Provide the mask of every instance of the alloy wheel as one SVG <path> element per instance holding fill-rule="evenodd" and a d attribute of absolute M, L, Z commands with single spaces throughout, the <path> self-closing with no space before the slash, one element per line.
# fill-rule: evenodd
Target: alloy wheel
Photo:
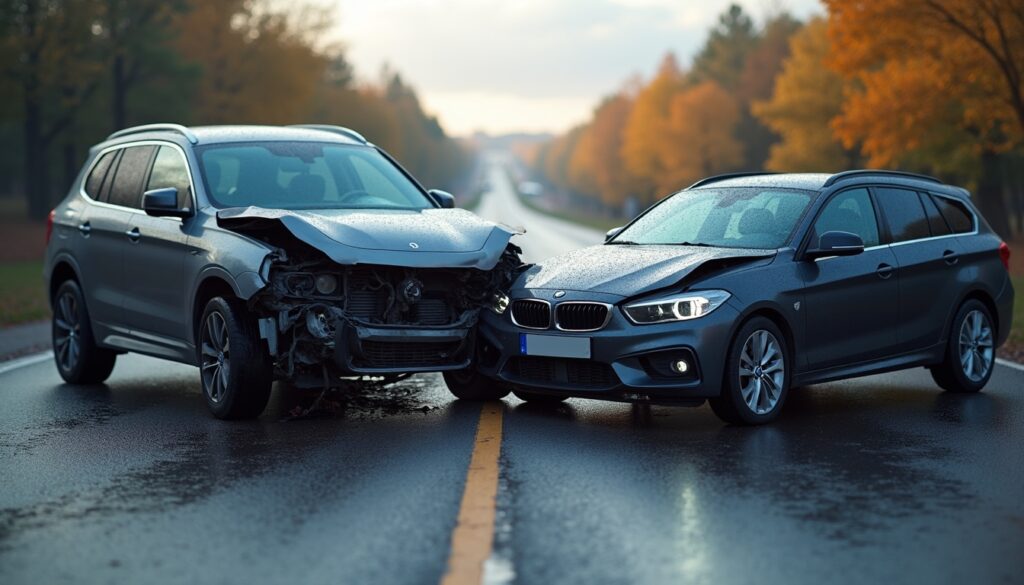
<path fill-rule="evenodd" d="M 70 292 L 66 292 L 59 297 L 55 307 L 54 321 L 55 329 L 54 343 L 58 362 L 64 371 L 72 371 L 78 363 L 81 349 L 81 323 L 77 298 Z"/>
<path fill-rule="evenodd" d="M 201 344 L 202 360 L 201 369 L 204 390 L 212 401 L 217 403 L 224 399 L 229 379 L 229 341 L 227 327 L 224 317 L 220 312 L 214 311 L 209 314 L 204 325 Z"/>
<path fill-rule="evenodd" d="M 994 355 L 994 346 L 992 328 L 985 314 L 979 310 L 972 310 L 966 315 L 960 328 L 959 341 L 960 364 L 966 377 L 974 382 L 979 382 L 987 376 L 992 367 Z"/>
<path fill-rule="evenodd" d="M 777 404 L 781 396 L 785 377 L 785 359 L 779 342 L 771 332 L 762 329 L 754 331 L 743 344 L 738 374 L 742 397 L 751 412 L 761 415 L 771 412 Z"/>

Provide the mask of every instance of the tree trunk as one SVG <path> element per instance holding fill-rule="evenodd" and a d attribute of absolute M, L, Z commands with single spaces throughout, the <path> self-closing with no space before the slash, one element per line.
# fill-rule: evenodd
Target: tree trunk
<path fill-rule="evenodd" d="M 1002 190 L 1000 157 L 997 153 L 987 150 L 981 155 L 981 175 L 975 197 L 977 205 L 985 218 L 1001 238 L 1008 239 L 1012 238 L 1012 232 L 1008 218 L 1009 214 Z"/>
<path fill-rule="evenodd" d="M 112 113 L 113 130 L 119 130 L 125 128 L 127 124 L 126 105 L 127 81 L 125 67 L 125 60 L 123 54 L 117 54 L 113 60 Z"/>
<path fill-rule="evenodd" d="M 25 37 L 29 40 L 25 55 L 25 76 L 23 85 L 25 118 L 23 123 L 25 188 L 24 192 L 29 219 L 44 219 L 48 211 L 48 196 L 47 192 L 45 142 L 43 136 L 43 124 L 40 100 L 40 88 L 39 67 L 41 50 L 36 38 L 38 26 L 36 19 L 39 10 L 36 2 L 28 1 L 25 6 Z"/>

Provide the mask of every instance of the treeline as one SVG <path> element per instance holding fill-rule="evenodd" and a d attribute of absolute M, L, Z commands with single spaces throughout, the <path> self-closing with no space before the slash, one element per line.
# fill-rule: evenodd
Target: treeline
<path fill-rule="evenodd" d="M 824 0 L 828 15 L 802 24 L 784 12 L 768 18 L 760 27 L 737 5 L 722 14 L 704 46 L 685 69 L 669 54 L 651 80 L 634 81 L 599 104 L 588 122 L 537 149 L 531 162 L 544 179 L 576 202 L 611 215 L 630 213 L 705 176 L 735 171 L 832 172 L 855 167 L 894 168 L 928 173 L 971 188 L 992 225 L 1006 237 L 1024 229 L 1024 0 Z"/>
<path fill-rule="evenodd" d="M 75 177 L 90 146 L 118 128 L 153 122 L 177 122 L 189 125 L 323 123 L 350 126 L 389 151 L 429 186 L 448 186 L 468 167 L 470 157 L 460 144 L 448 137 L 436 119 L 424 113 L 415 93 L 396 72 L 384 70 L 377 84 L 357 83 L 341 46 L 326 39 L 333 14 L 328 9 L 260 0 L 8 0 L 0 4 L 0 139 L 5 146 L 0 162 L 0 194 L 24 193 L 31 218 L 42 218 Z"/>

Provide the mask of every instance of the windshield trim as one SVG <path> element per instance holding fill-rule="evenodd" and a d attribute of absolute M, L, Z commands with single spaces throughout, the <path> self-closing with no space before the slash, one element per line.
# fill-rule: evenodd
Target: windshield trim
<path fill-rule="evenodd" d="M 768 189 L 806 194 L 809 198 L 808 203 L 795 222 L 786 238 L 780 246 L 772 249 L 779 250 L 791 247 L 798 234 L 800 228 L 814 204 L 820 194 L 819 190 L 797 188 L 793 187 L 780 187 L 772 185 L 754 186 L 729 187 L 728 190 L 763 190 Z M 621 230 L 602 245 L 608 245 L 614 242 L 635 223 L 661 205 L 678 196 L 688 193 L 707 191 L 722 190 L 721 186 L 718 188 L 710 187 L 690 188 L 679 191 L 665 197 L 650 206 L 623 226 Z M 714 245 L 714 247 L 733 249 L 765 249 Z M 665 243 L 655 244 L 639 243 L 635 245 L 681 245 L 683 244 Z"/>
<path fill-rule="evenodd" d="M 225 206 L 219 203 L 210 195 L 213 191 L 209 188 L 203 155 L 205 151 L 220 148 L 228 148 L 238 146 L 250 146 L 271 143 L 292 143 L 315 144 L 344 148 L 359 149 L 369 149 L 379 154 L 389 163 L 398 170 L 401 175 L 409 181 L 426 202 L 428 206 L 423 208 L 417 207 L 394 206 L 382 207 L 346 207 L 326 208 L 320 207 L 301 209 L 301 211 L 309 211 L 314 209 L 353 210 L 412 210 L 421 211 L 425 209 L 435 209 L 440 208 L 440 204 L 435 200 L 417 179 L 386 151 L 371 143 L 363 144 L 354 144 L 321 140 L 301 140 L 276 138 L 264 140 L 227 141 L 197 145 L 193 147 L 201 184 L 203 189 L 203 197 L 207 205 L 217 210 L 234 208 L 238 206 Z"/>

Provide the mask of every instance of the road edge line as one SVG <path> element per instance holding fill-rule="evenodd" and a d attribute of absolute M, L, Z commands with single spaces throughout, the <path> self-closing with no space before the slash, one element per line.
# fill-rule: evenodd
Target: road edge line
<path fill-rule="evenodd" d="M 39 363 L 53 358 L 53 350 L 45 350 L 45 351 L 18 358 L 5 362 L 0 362 L 0 375 L 25 367 Z"/>
<path fill-rule="evenodd" d="M 446 571 L 441 580 L 441 585 L 477 585 L 482 583 L 485 563 L 492 554 L 499 475 L 499 460 L 502 436 L 502 419 L 504 404 L 498 400 L 483 404 L 478 425 L 456 526 L 452 534 L 450 553 Z"/>
<path fill-rule="evenodd" d="M 1024 365 L 1002 358 L 996 358 L 996 363 L 998 364 L 1015 370 L 1024 372 Z"/>

